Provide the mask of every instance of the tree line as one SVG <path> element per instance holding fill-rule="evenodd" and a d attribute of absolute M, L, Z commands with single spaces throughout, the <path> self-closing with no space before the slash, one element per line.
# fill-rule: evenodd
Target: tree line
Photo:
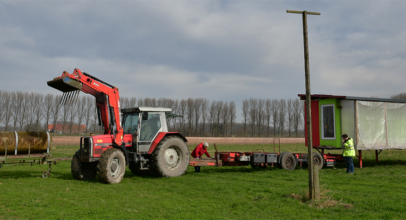
<path fill-rule="evenodd" d="M 237 109 L 234 101 L 218 101 L 201 98 L 176 99 L 162 98 L 146 98 L 122 97 L 120 100 L 121 108 L 127 108 L 139 106 L 172 108 L 172 114 L 182 117 L 170 117 L 167 122 L 169 131 L 178 131 L 187 136 L 229 137 L 234 136 L 254 137 L 287 136 L 303 136 L 303 103 L 297 99 L 252 99 L 243 100 L 241 110 L 242 121 L 237 123 Z M 91 96 L 80 96 L 77 100 L 66 105 L 60 105 L 62 95 L 47 94 L 45 95 L 33 92 L 12 92 L 0 90 L 0 125 L 2 131 L 32 131 L 47 130 L 49 125 L 55 126 L 60 124 L 64 134 L 80 134 L 80 125 L 85 125 L 85 133 L 101 133 L 101 128 L 98 124 L 98 117 L 95 104 L 95 98 Z"/>

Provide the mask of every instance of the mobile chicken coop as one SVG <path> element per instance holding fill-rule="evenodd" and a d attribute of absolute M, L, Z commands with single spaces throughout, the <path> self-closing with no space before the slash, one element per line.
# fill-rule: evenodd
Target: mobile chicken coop
<path fill-rule="evenodd" d="M 336 160 L 342 160 L 339 154 L 324 154 L 324 149 L 340 149 L 342 142 L 341 134 L 347 134 L 353 138 L 355 148 L 358 152 L 359 166 L 362 167 L 362 150 L 375 150 L 376 161 L 378 162 L 378 156 L 382 150 L 401 149 L 406 149 L 406 100 L 401 100 L 345 96 L 325 95 L 311 95 L 312 135 L 312 146 L 322 153 L 325 164 L 334 164 Z M 307 95 L 299 94 L 300 100 L 305 100 Z M 305 121 L 305 132 L 307 138 L 307 124 Z"/>

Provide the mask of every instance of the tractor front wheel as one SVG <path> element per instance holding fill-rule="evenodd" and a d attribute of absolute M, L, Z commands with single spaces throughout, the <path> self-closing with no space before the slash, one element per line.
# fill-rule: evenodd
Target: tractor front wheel
<path fill-rule="evenodd" d="M 185 173 L 189 163 L 189 152 L 188 148 L 186 144 L 183 140 L 176 136 L 168 136 L 161 140 L 162 141 L 158 144 L 153 153 L 154 167 L 155 172 L 158 176 L 171 177 L 175 177 L 180 176 Z"/>
<path fill-rule="evenodd" d="M 113 148 L 106 150 L 101 156 L 98 163 L 97 167 L 97 171 L 98 177 L 100 181 L 101 182 L 109 184 L 114 183 L 120 183 L 124 176 L 126 167 L 126 163 L 125 158 L 121 150 Z"/>
<path fill-rule="evenodd" d="M 80 160 L 80 156 L 84 154 L 84 149 L 79 149 L 74 155 L 71 162 L 71 172 L 74 179 L 79 180 L 91 180 L 95 179 L 96 175 L 96 170 L 97 162 L 81 162 Z"/>

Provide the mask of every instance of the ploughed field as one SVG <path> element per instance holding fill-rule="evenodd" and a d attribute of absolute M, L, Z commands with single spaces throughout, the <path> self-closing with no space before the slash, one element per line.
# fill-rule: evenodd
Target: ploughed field
<path fill-rule="evenodd" d="M 70 161 L 64 161 L 52 166 L 51 178 L 46 179 L 40 178 L 41 174 L 48 166 L 24 166 L 4 167 L 0 169 L 0 219 L 70 219 L 74 218 L 87 219 L 155 219 L 159 218 L 166 219 L 328 219 L 406 219 L 406 211 L 404 207 L 406 203 L 406 151 L 393 150 L 380 153 L 381 162 L 376 165 L 374 152 L 363 151 L 364 163 L 362 169 L 357 168 L 358 160 L 354 158 L 356 168 L 354 175 L 345 174 L 345 164 L 336 165 L 337 169 L 329 168 L 320 170 L 320 177 L 322 200 L 317 203 L 311 203 L 302 199 L 308 190 L 308 170 L 300 167 L 292 171 L 271 167 L 264 169 L 253 169 L 249 166 L 243 167 L 201 167 L 201 173 L 194 173 L 193 167 L 189 167 L 184 176 L 173 178 L 158 178 L 145 176 L 141 177 L 132 175 L 128 167 L 124 178 L 120 184 L 108 185 L 99 183 L 97 179 L 88 182 L 74 180 L 70 173 Z M 279 151 L 279 145 L 270 144 L 236 144 L 217 144 L 218 151 L 253 151 L 258 149 L 267 152 Z M 79 147 L 75 146 L 56 146 L 53 156 L 72 156 Z M 302 144 L 291 144 L 281 143 L 281 151 L 307 152 L 307 148 Z M 208 152 L 213 156 L 214 150 L 212 144 Z M 189 145 L 189 150 L 193 151 L 194 145 Z"/>

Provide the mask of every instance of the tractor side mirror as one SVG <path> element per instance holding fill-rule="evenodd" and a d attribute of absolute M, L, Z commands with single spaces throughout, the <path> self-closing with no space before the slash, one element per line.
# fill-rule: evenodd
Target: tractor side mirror
<path fill-rule="evenodd" d="M 148 112 L 143 112 L 142 115 L 142 120 L 148 120 Z"/>

